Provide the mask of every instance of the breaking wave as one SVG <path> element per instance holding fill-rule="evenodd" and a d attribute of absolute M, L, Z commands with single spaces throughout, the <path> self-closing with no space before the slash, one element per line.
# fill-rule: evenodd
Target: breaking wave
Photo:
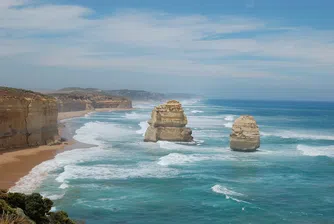
<path fill-rule="evenodd" d="M 229 123 L 225 123 L 224 126 L 227 128 L 232 128 L 233 127 L 233 123 L 231 122 L 227 122 Z"/>
<path fill-rule="evenodd" d="M 200 161 L 211 160 L 209 161 L 220 160 L 232 160 L 232 161 L 236 160 L 233 156 L 229 155 L 211 154 L 189 154 L 191 155 L 176 153 L 171 153 L 167 155 L 160 158 L 159 159 L 158 164 L 162 166 L 179 165 L 183 165 L 193 163 Z"/>
<path fill-rule="evenodd" d="M 213 192 L 220 194 L 224 194 L 226 198 L 226 199 L 230 199 L 232 200 L 240 203 L 241 202 L 245 203 L 250 204 L 249 202 L 242 200 L 241 200 L 235 197 L 244 197 L 245 195 L 231 190 L 225 187 L 218 184 L 216 185 L 215 185 L 211 188 Z"/>
<path fill-rule="evenodd" d="M 232 115 L 227 115 L 224 119 L 224 120 L 229 121 L 234 121 L 234 117 L 236 116 Z"/>
<path fill-rule="evenodd" d="M 297 150 L 301 151 L 303 155 L 310 156 L 321 156 L 334 157 L 334 145 L 328 146 L 313 146 L 301 145 L 297 145 Z"/>
<path fill-rule="evenodd" d="M 126 113 L 123 117 L 127 119 L 136 120 L 140 120 L 149 119 L 149 115 L 145 113 L 140 114 L 135 112 L 130 112 L 132 113 Z"/>
<path fill-rule="evenodd" d="M 178 171 L 175 169 L 159 166 L 154 163 L 141 163 L 135 166 L 113 165 L 100 165 L 90 166 L 72 165 L 68 165 L 64 167 L 64 171 L 56 179 L 57 182 L 63 183 L 69 180 L 78 179 L 90 179 L 101 180 L 118 179 L 141 178 L 164 178 L 173 177 L 178 174 Z"/>
<path fill-rule="evenodd" d="M 204 111 L 198 110 L 193 110 L 190 112 L 194 114 L 199 113 L 204 113 Z"/>
<path fill-rule="evenodd" d="M 149 126 L 150 125 L 146 122 L 148 121 L 143 121 L 138 124 L 140 127 L 140 129 L 135 132 L 138 134 L 142 134 L 140 135 L 144 136 L 146 131 Z"/>
<path fill-rule="evenodd" d="M 334 140 L 334 136 L 328 135 L 320 135 L 312 133 L 299 133 L 296 131 L 282 131 L 275 133 L 265 132 L 261 132 L 259 133 L 263 136 L 271 136 L 283 138 L 288 139 L 302 139 L 321 140 Z"/>

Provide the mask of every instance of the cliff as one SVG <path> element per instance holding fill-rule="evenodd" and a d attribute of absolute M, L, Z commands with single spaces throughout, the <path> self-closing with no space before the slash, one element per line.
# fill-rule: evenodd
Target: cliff
<path fill-rule="evenodd" d="M 258 148 L 260 147 L 260 136 L 259 129 L 254 118 L 252 116 L 247 115 L 243 116 L 242 116 L 235 120 L 235 121 L 232 128 L 232 132 L 230 136 L 230 147 L 232 150 L 239 151 L 254 151 Z"/>
<path fill-rule="evenodd" d="M 192 133 L 191 129 L 185 127 L 187 123 L 187 118 L 181 105 L 178 101 L 172 100 L 165 104 L 155 107 L 152 112 L 151 118 L 148 122 L 150 126 L 148 128 L 145 134 L 145 141 L 157 142 L 158 140 L 173 141 L 180 141 L 189 142 L 193 140 Z"/>
<path fill-rule="evenodd" d="M 134 101 L 160 101 L 164 99 L 165 99 L 165 95 L 161 93 L 157 93 L 140 90 L 133 90 L 123 89 L 121 90 L 109 90 L 105 91 L 112 95 L 126 97 Z"/>
<path fill-rule="evenodd" d="M 57 102 L 55 98 L 38 93 L 30 91 L 4 87 L 0 87 L 0 150 L 14 148 L 37 146 L 51 143 L 59 139 L 58 133 L 57 122 L 58 111 L 57 108 Z"/>
<path fill-rule="evenodd" d="M 132 101 L 124 97 L 112 96 L 103 92 L 89 89 L 90 90 L 61 91 L 56 93 L 49 94 L 57 99 L 58 108 L 59 112 L 79 111 L 86 110 L 93 110 L 97 108 L 132 108 Z"/>
<path fill-rule="evenodd" d="M 166 100 L 171 98 L 182 99 L 189 99 L 200 98 L 200 97 L 193 94 L 177 93 L 160 93 L 141 90 L 120 89 L 118 90 L 103 90 L 95 88 L 87 88 L 71 87 L 67 87 L 69 88 L 64 88 L 57 91 L 60 92 L 66 93 L 73 92 L 93 92 L 111 96 L 116 97 L 121 97 L 129 99 L 133 101 L 161 101 Z"/>

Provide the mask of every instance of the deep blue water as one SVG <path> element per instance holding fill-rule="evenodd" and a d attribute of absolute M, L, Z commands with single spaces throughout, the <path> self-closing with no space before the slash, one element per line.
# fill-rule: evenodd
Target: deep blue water
<path fill-rule="evenodd" d="M 189 121 L 188 126 L 192 128 L 195 144 L 182 144 L 166 142 L 144 143 L 143 136 L 149 116 L 154 104 L 136 105 L 141 109 L 131 112 L 113 112 L 95 113 L 85 117 L 69 120 L 67 125 L 77 129 L 75 139 L 97 146 L 91 148 L 77 149 L 60 154 L 53 160 L 45 162 L 34 169 L 31 174 L 19 183 L 18 189 L 28 191 L 35 190 L 55 200 L 55 210 L 67 210 L 72 218 L 84 220 L 89 224 L 96 223 L 139 223 L 258 223 L 334 223 L 334 103 L 315 102 L 244 101 L 230 100 L 203 100 L 182 102 Z M 229 148 L 229 135 L 233 121 L 241 114 L 249 114 L 254 116 L 260 128 L 261 134 L 261 149 L 254 153 L 232 152 Z"/>

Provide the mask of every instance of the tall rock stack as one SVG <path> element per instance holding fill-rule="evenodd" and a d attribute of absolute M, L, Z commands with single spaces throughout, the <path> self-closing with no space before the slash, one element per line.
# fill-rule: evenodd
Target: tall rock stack
<path fill-rule="evenodd" d="M 230 148 L 233 150 L 238 151 L 242 151 L 246 152 L 255 151 L 260 147 L 260 136 L 259 129 L 254 118 L 252 116 L 246 115 L 242 116 L 235 120 L 235 121 L 232 128 L 232 133 L 230 136 Z"/>
<path fill-rule="evenodd" d="M 160 140 L 169 141 L 176 141 L 189 142 L 193 140 L 193 137 L 191 136 L 192 132 L 190 128 L 186 128 L 187 122 L 187 118 L 181 105 L 178 101 L 172 100 L 165 104 L 155 107 L 152 112 L 151 118 L 148 122 L 150 126 L 148 128 L 145 134 L 144 141 L 149 142 L 156 142 Z"/>

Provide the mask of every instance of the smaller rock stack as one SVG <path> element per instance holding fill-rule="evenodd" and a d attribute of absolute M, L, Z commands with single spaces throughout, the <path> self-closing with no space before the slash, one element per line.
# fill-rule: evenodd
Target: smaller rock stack
<path fill-rule="evenodd" d="M 151 115 L 151 119 L 148 121 L 149 125 L 150 125 L 146 131 L 144 141 L 149 142 L 156 142 L 160 140 L 171 141 L 176 141 L 189 142 L 193 140 L 192 133 L 191 129 L 185 127 L 187 123 L 187 118 L 181 105 L 178 101 L 172 100 L 165 104 L 158 106 L 154 108 Z"/>
<path fill-rule="evenodd" d="M 239 151 L 249 152 L 254 151 L 260 147 L 260 136 L 259 129 L 254 118 L 253 117 L 248 115 L 244 115 L 235 120 L 235 121 L 232 128 L 232 132 L 230 136 L 230 147 L 232 150 Z"/>

